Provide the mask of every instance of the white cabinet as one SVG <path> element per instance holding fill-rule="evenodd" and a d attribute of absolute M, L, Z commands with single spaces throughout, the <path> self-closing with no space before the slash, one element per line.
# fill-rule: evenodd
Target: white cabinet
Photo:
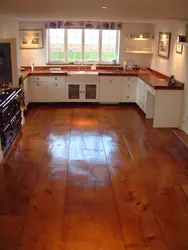
<path fill-rule="evenodd" d="M 32 102 L 45 102 L 45 93 L 44 89 L 45 91 L 44 83 L 42 82 L 29 82 L 29 86 L 30 100 Z"/>
<path fill-rule="evenodd" d="M 99 97 L 99 101 L 103 103 L 116 103 L 121 102 L 121 97 L 122 81 L 122 77 L 116 76 L 111 76 L 113 77 L 107 76 L 101 76 L 100 79 L 100 84 Z"/>
<path fill-rule="evenodd" d="M 24 81 L 23 86 L 24 93 L 25 103 L 26 108 L 29 103 L 30 101 L 29 94 L 29 90 L 28 79 L 27 77 Z"/>
<path fill-rule="evenodd" d="M 99 88 L 98 76 L 86 75 L 79 75 L 77 76 L 67 76 L 66 79 L 66 93 L 67 101 L 70 102 L 98 102 Z"/>
<path fill-rule="evenodd" d="M 138 79 L 137 87 L 136 96 L 136 101 L 138 105 L 144 112 L 145 113 L 146 113 L 146 109 L 147 97 L 147 84 L 143 81 L 140 79 Z"/>
<path fill-rule="evenodd" d="M 65 80 L 64 82 L 62 78 L 62 81 L 58 82 L 48 82 L 47 85 L 46 101 L 49 102 L 65 102 L 66 100 L 66 95 Z"/>
<path fill-rule="evenodd" d="M 136 102 L 136 97 L 137 81 L 137 77 L 123 77 L 122 85 L 121 102 Z"/>
<path fill-rule="evenodd" d="M 30 101 L 33 102 L 64 102 L 66 101 L 65 88 L 65 77 L 63 76 L 59 77 L 43 76 L 31 76 L 29 79 L 29 85 Z"/>

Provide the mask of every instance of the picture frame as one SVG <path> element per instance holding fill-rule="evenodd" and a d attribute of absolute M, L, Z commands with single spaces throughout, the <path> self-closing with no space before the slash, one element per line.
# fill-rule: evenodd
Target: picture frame
<path fill-rule="evenodd" d="M 169 59 L 170 52 L 171 40 L 171 33 L 169 32 L 159 32 L 159 36 L 158 49 L 158 56 L 163 57 L 161 58 Z"/>
<path fill-rule="evenodd" d="M 20 29 L 19 31 L 19 35 L 20 49 L 39 49 L 44 48 L 44 42 L 43 29 Z"/>
<path fill-rule="evenodd" d="M 182 54 L 183 50 L 183 45 L 181 44 L 176 44 L 176 53 L 181 54 Z"/>

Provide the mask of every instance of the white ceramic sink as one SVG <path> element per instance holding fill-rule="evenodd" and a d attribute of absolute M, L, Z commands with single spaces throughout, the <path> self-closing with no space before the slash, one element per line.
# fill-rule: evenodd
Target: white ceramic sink
<path fill-rule="evenodd" d="M 71 75 L 91 75 L 89 74 L 93 75 L 97 75 L 99 73 L 95 71 L 68 71 L 68 74 Z"/>

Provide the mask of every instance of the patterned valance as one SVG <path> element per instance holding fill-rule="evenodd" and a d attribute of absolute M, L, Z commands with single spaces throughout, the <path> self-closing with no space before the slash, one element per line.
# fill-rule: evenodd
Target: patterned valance
<path fill-rule="evenodd" d="M 101 22 L 83 21 L 51 21 L 45 23 L 45 28 L 48 29 L 56 29 L 60 28 L 71 29 L 96 29 L 117 30 L 121 30 L 121 23 L 113 22 Z"/>

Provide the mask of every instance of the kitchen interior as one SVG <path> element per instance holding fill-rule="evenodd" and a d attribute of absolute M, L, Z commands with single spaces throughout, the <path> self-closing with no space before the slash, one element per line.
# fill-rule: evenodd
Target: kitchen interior
<path fill-rule="evenodd" d="M 56 4 L 42 1 L 21 5 L 22 0 L 16 0 L 12 6 L 5 2 L 0 13 L 0 131 L 1 138 L 0 149 L 0 223 L 0 244 L 4 250 L 52 249 L 79 250 L 83 249 L 104 250 L 108 249 L 137 250 L 175 249 L 182 250 L 188 249 L 188 104 L 188 16 L 185 10 L 188 6 L 187 1 L 173 2 L 170 10 L 167 0 L 158 3 L 132 3 L 117 1 L 116 6 L 113 2 L 79 2 L 61 3 L 56 0 Z"/>

